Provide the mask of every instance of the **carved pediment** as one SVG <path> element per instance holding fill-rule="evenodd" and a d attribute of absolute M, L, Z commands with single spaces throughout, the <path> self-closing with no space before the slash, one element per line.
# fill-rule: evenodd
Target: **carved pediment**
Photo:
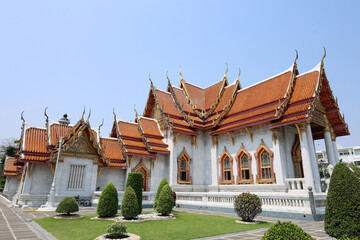
<path fill-rule="evenodd" d="M 93 155 L 97 155 L 93 148 L 91 146 L 84 133 L 83 132 L 80 136 L 75 139 L 74 140 L 69 146 L 66 146 L 65 152 L 68 153 L 80 154 Z"/>

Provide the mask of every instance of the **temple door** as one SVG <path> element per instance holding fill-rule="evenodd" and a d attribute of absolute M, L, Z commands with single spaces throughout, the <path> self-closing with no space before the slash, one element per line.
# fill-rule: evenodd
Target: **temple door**
<path fill-rule="evenodd" d="M 299 135 L 296 135 L 295 138 L 295 142 L 292 148 L 292 158 L 294 169 L 295 178 L 304 178 L 303 167 L 302 161 L 301 148 L 300 144 Z"/>
<path fill-rule="evenodd" d="M 147 173 L 145 169 L 141 168 L 139 168 L 139 170 L 137 172 L 141 173 L 143 177 L 143 191 L 147 191 L 148 184 L 147 183 Z"/>

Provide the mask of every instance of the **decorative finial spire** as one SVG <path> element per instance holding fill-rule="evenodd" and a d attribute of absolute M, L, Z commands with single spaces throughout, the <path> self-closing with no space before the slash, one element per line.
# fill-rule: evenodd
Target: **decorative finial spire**
<path fill-rule="evenodd" d="M 100 129 L 103 125 L 104 123 L 104 119 L 102 117 L 102 122 L 99 126 L 98 128 L 99 130 L 99 136 L 100 134 Z"/>
<path fill-rule="evenodd" d="M 46 121 L 48 121 L 49 118 L 46 111 L 48 107 L 47 106 L 44 110 L 44 116 L 46 117 Z"/>
<path fill-rule="evenodd" d="M 113 107 L 113 111 L 114 119 L 115 121 L 116 119 L 115 107 Z"/>
<path fill-rule="evenodd" d="M 224 76 L 225 77 L 227 77 L 228 69 L 228 64 L 226 62 L 226 70 Z"/>
<path fill-rule="evenodd" d="M 85 105 L 83 111 L 82 115 L 81 120 L 84 120 L 85 109 Z"/>
<path fill-rule="evenodd" d="M 89 119 L 91 115 L 91 107 L 89 110 L 89 114 L 87 119 L 86 122 L 88 125 L 89 123 Z"/>
<path fill-rule="evenodd" d="M 136 109 L 136 105 L 134 103 L 134 109 L 136 116 L 135 117 L 137 121 L 138 118 L 138 114 Z"/>
<path fill-rule="evenodd" d="M 21 119 L 23 122 L 24 125 L 25 123 L 25 118 L 24 120 L 23 115 L 24 111 L 22 111 L 21 115 Z"/>
<path fill-rule="evenodd" d="M 236 80 L 239 84 L 240 90 L 242 87 L 240 83 L 239 78 L 241 74 L 241 70 L 239 66 L 239 72 Z"/>
<path fill-rule="evenodd" d="M 324 64 L 323 61 L 326 56 L 326 48 L 324 47 L 323 46 L 324 50 L 324 54 L 321 60 L 321 66 L 322 68 Z"/>
<path fill-rule="evenodd" d="M 294 61 L 295 64 L 298 59 L 298 53 L 297 49 L 295 49 L 296 53 L 296 57 Z"/>
<path fill-rule="evenodd" d="M 179 73 L 181 77 L 181 80 L 185 80 L 183 78 L 183 76 L 181 72 L 181 65 L 179 68 Z"/>

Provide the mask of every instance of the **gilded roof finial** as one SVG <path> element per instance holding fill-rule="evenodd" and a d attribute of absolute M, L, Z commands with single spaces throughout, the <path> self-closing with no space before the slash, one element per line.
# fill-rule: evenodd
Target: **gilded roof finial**
<path fill-rule="evenodd" d="M 100 134 L 100 129 L 103 125 L 104 123 L 104 119 L 102 117 L 102 122 L 99 126 L 98 128 L 99 130 L 99 136 Z"/>
<path fill-rule="evenodd" d="M 23 115 L 24 111 L 22 111 L 21 115 L 21 119 L 23 122 L 24 125 L 25 123 L 25 118 L 24 120 Z"/>
<path fill-rule="evenodd" d="M 149 80 L 151 84 L 151 87 L 153 87 L 153 83 L 151 79 L 151 75 L 150 77 L 151 73 L 150 71 L 149 74 Z"/>
<path fill-rule="evenodd" d="M 227 77 L 228 69 L 228 64 L 226 62 L 226 70 L 224 76 L 225 79 Z"/>
<path fill-rule="evenodd" d="M 46 112 L 46 111 L 48 107 L 47 106 L 44 110 L 44 116 L 46 116 L 46 120 L 47 122 L 49 118 Z"/>
<path fill-rule="evenodd" d="M 85 109 L 85 105 L 83 111 L 82 115 L 81 120 L 84 120 Z"/>
<path fill-rule="evenodd" d="M 295 49 L 296 53 L 296 57 L 294 61 L 294 64 L 298 59 L 298 53 L 297 49 Z"/>
<path fill-rule="evenodd" d="M 138 118 L 138 114 L 136 109 L 136 105 L 134 103 L 134 109 L 136 116 L 135 117 L 137 121 Z"/>
<path fill-rule="evenodd" d="M 326 48 L 324 47 L 323 46 L 324 50 L 324 54 L 321 60 L 321 66 L 322 68 L 324 64 L 323 61 L 326 56 Z"/>
<path fill-rule="evenodd" d="M 87 119 L 86 121 L 87 125 L 89 123 L 89 119 L 91 115 L 91 107 L 89 110 L 89 114 Z"/>
<path fill-rule="evenodd" d="M 116 121 L 116 118 L 115 107 L 113 107 L 113 112 L 114 118 Z"/>
<path fill-rule="evenodd" d="M 179 73 L 181 77 L 181 80 L 185 80 L 183 78 L 183 76 L 181 72 L 181 65 L 179 68 Z"/>

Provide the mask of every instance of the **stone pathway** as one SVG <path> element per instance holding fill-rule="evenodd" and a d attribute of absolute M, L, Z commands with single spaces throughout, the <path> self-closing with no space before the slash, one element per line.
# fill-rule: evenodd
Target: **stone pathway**
<path fill-rule="evenodd" d="M 6 205 L 1 198 L 0 203 L 0 239 L 3 240 L 15 240 L 19 239 L 28 240 L 42 239 L 39 236 L 32 231 L 22 218 L 20 218 L 16 212 L 12 209 L 6 206 Z"/>
<path fill-rule="evenodd" d="M 53 212 L 31 212 L 36 209 L 12 209 L 7 206 L 0 195 L 0 240 L 27 239 L 31 240 L 38 239 L 56 239 L 34 222 L 31 219 L 47 217 L 57 215 Z M 324 232 L 324 222 L 320 221 L 318 222 L 298 220 L 282 219 L 266 217 L 257 217 L 256 220 L 260 221 L 277 222 L 278 220 L 285 221 L 290 221 L 295 224 L 296 224 L 302 228 L 313 237 L 317 239 L 326 240 L 333 239 Z M 253 240 L 261 239 L 264 233 L 268 229 L 258 229 L 254 230 L 204 238 L 201 240 L 213 240 L 217 239 L 228 240 L 235 240 L 239 239 L 246 240 Z M 211 215 L 215 215 L 238 218 L 235 213 L 225 213 L 191 209 L 179 208 L 175 208 L 176 211 L 195 213 Z M 92 214 L 96 213 L 96 208 L 92 207 L 81 207 L 79 212 L 81 215 L 88 214 Z M 143 211 L 152 211 L 152 209 L 143 209 Z"/>

